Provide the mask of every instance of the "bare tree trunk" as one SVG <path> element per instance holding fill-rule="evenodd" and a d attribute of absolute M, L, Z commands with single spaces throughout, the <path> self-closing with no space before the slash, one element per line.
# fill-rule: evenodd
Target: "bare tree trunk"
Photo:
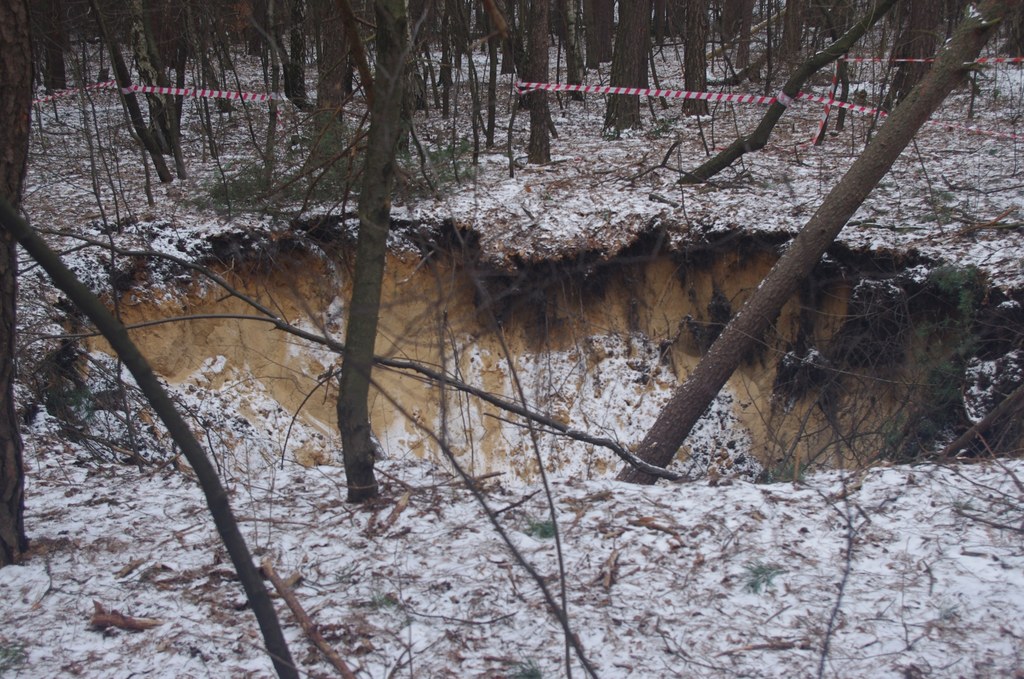
<path fill-rule="evenodd" d="M 1002 52 L 1015 56 L 1024 56 L 1024 2 L 1018 8 L 1015 16 L 1007 27 L 1007 38 L 1001 49 Z"/>
<path fill-rule="evenodd" d="M 651 0 L 620 0 L 619 13 L 619 26 L 616 32 L 610 84 L 619 87 L 648 87 L 647 57 L 650 46 Z M 639 97 L 627 95 L 609 95 L 605 119 L 605 128 L 616 132 L 639 127 L 641 123 Z"/>
<path fill-rule="evenodd" d="M 0 221 L 5 237 L 14 236 L 72 303 L 91 320 L 132 374 L 138 386 L 166 428 L 173 441 L 182 451 L 195 474 L 215 524 L 262 631 L 266 649 L 279 676 L 290 679 L 299 677 L 280 627 L 274 608 L 230 507 L 228 496 L 210 460 L 145 359 L 131 340 L 125 327 L 110 313 L 99 299 L 83 285 L 43 241 L 4 201 L 0 199 Z"/>
<path fill-rule="evenodd" d="M 777 54 L 777 64 L 783 65 L 800 53 L 803 36 L 808 0 L 786 0 L 782 31 Z"/>
<path fill-rule="evenodd" d="M 527 77 L 531 82 L 548 82 L 548 54 L 550 41 L 549 26 L 549 0 L 532 0 L 530 9 L 529 62 Z M 546 164 L 550 162 L 550 137 L 548 125 L 549 115 L 547 92 L 538 90 L 526 94 L 530 110 L 530 137 L 528 149 L 528 162 L 535 164 Z"/>
<path fill-rule="evenodd" d="M 707 354 L 673 396 L 641 443 L 637 456 L 646 462 L 660 466 L 669 464 L 697 421 L 745 356 L 759 340 L 787 301 L 794 293 L 838 235 L 844 225 L 890 168 L 905 147 L 955 86 L 962 82 L 968 71 L 965 63 L 973 61 L 1002 20 L 1015 8 L 1017 0 L 989 0 L 976 10 L 977 15 L 967 18 L 926 77 L 886 122 L 870 144 L 826 198 L 813 217 L 789 245 L 784 254 L 714 343 Z M 655 478 L 630 467 L 620 474 L 620 479 L 640 483 L 653 483 Z"/>
<path fill-rule="evenodd" d="M 341 115 L 341 108 L 349 93 L 346 86 L 351 67 L 348 52 L 347 38 L 340 14 L 332 3 L 323 2 L 318 10 L 320 26 L 324 36 L 318 62 L 317 101 L 316 106 L 320 119 L 319 128 L 322 132 L 327 125 Z"/>
<path fill-rule="evenodd" d="M 346 332 L 346 341 L 337 409 L 350 502 L 360 502 L 377 497 L 379 492 L 374 472 L 375 452 L 369 419 L 368 400 L 390 220 L 391 195 L 395 176 L 395 154 L 403 129 L 402 110 L 407 77 L 405 61 L 408 56 L 408 28 L 405 0 L 375 0 L 377 58 L 376 77 L 362 187 L 358 201 L 359 229 L 353 289 Z"/>
<path fill-rule="evenodd" d="M 121 54 L 120 47 L 113 39 L 106 34 L 104 20 L 93 4 L 94 15 L 109 51 L 117 83 L 122 90 L 122 101 L 138 138 L 143 146 L 144 150 L 148 152 L 161 182 L 168 183 L 173 181 L 173 177 L 166 163 L 159 146 L 153 136 L 143 117 L 136 95 L 133 91 L 123 91 L 131 82 L 129 72 Z"/>
<path fill-rule="evenodd" d="M 726 0 L 722 5 L 723 42 L 735 42 L 735 55 L 733 59 L 733 67 L 740 72 L 750 64 L 750 48 L 752 19 L 755 0 Z"/>
<path fill-rule="evenodd" d="M 35 20 L 41 36 L 43 59 L 43 82 L 48 92 L 67 88 L 65 53 L 68 47 L 68 39 L 64 19 L 63 0 L 46 0 L 35 5 L 32 9 L 37 13 Z"/>
<path fill-rule="evenodd" d="M 304 0 L 291 0 L 288 9 L 288 25 L 289 47 L 283 69 L 285 93 L 288 99 L 300 110 L 305 110 L 309 105 L 306 88 L 305 73 L 305 54 L 306 50 L 305 33 L 305 15 Z"/>
<path fill-rule="evenodd" d="M 897 0 L 878 0 L 869 11 L 868 15 L 846 32 L 841 38 L 825 49 L 816 53 L 801 64 L 782 87 L 782 92 L 790 97 L 795 97 L 807 80 L 820 69 L 845 54 L 860 37 L 892 8 Z M 709 179 L 732 164 L 736 160 L 746 153 L 759 150 L 764 147 L 770 137 L 772 131 L 785 112 L 786 106 L 779 102 L 771 104 L 758 126 L 750 135 L 739 137 L 727 147 L 684 177 L 681 183 L 699 183 Z"/>
<path fill-rule="evenodd" d="M 6 230 L 0 231 L 0 567 L 17 563 L 28 546 L 24 525 L 24 471 L 21 440 L 17 422 L 14 398 L 17 279 L 17 249 L 14 237 Z M 12 0 L 0 3 L 0 197 L 17 206 L 20 202 L 27 158 L 33 73 L 28 4 L 26 0 Z"/>
<path fill-rule="evenodd" d="M 600 64 L 605 63 L 612 60 L 612 33 L 614 5 L 612 0 L 583 0 L 583 19 L 585 30 L 586 58 L 585 60 L 587 68 L 598 68 Z"/>
<path fill-rule="evenodd" d="M 562 0 L 562 14 L 565 19 L 567 80 L 569 84 L 582 84 L 584 73 L 583 60 L 581 48 L 581 30 L 579 0 Z M 582 99 L 582 94 L 573 92 L 575 99 Z"/>
<path fill-rule="evenodd" d="M 943 16 L 942 3 L 937 0 L 903 0 L 898 10 L 899 31 L 891 55 L 892 59 L 922 59 L 932 57 L 938 45 Z M 892 82 L 883 103 L 884 107 L 890 109 L 900 103 L 928 70 L 930 64 L 919 62 L 901 62 L 896 64 Z"/>
<path fill-rule="evenodd" d="M 358 26 L 359 22 L 349 0 L 334 0 L 340 13 L 345 32 L 345 37 L 348 47 L 348 53 L 359 74 L 362 87 L 364 91 L 368 107 L 372 107 L 374 99 L 373 77 L 370 71 L 365 48 L 359 34 Z"/>
<path fill-rule="evenodd" d="M 139 73 L 146 85 L 166 87 L 170 86 L 149 25 L 148 9 L 143 0 L 130 0 L 132 45 Z M 172 155 L 175 161 L 176 173 L 179 179 L 187 178 L 180 141 L 178 110 L 172 103 L 171 95 L 154 94 L 146 94 L 150 110 L 151 128 L 158 144 L 163 153 Z"/>
<path fill-rule="evenodd" d="M 707 90 L 707 48 L 709 25 L 709 0 L 686 0 L 685 19 L 684 86 L 685 90 L 702 92 Z M 708 115 L 707 100 L 686 99 L 683 103 L 683 112 L 692 115 Z"/>

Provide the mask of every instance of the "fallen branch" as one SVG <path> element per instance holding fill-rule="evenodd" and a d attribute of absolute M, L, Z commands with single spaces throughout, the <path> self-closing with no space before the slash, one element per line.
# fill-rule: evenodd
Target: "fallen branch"
<path fill-rule="evenodd" d="M 408 506 L 410 501 L 411 495 L 410 491 L 406 491 L 399 499 L 392 510 L 390 514 L 378 530 L 382 533 L 392 527 L 400 515 Z"/>
<path fill-rule="evenodd" d="M 294 593 L 275 571 L 269 559 L 265 557 L 261 564 L 262 571 L 274 586 L 278 593 L 286 603 L 307 636 L 341 675 L 345 679 L 355 679 L 355 675 L 336 651 L 328 644 L 303 608 Z"/>
<path fill-rule="evenodd" d="M 745 652 L 759 650 L 788 650 L 796 648 L 807 650 L 811 646 L 804 640 L 797 641 L 780 639 L 762 643 L 752 644 L 736 648 L 723 651 L 717 654 L 717 657 L 728 655 L 732 655 Z"/>
<path fill-rule="evenodd" d="M 134 632 L 144 631 L 162 625 L 164 621 L 148 618 L 141 618 L 125 615 L 115 610 L 107 610 L 102 604 L 94 600 L 94 611 L 90 619 L 90 625 L 98 630 L 105 630 L 111 627 Z"/>
<path fill-rule="evenodd" d="M 628 520 L 629 525 L 640 527 L 644 527 L 653 530 L 664 532 L 676 539 L 679 547 L 683 547 L 685 543 L 677 530 L 664 524 L 660 523 L 653 517 L 647 516 Z"/>
<path fill-rule="evenodd" d="M 981 435 L 1008 415 L 1019 415 L 1021 410 L 1024 406 L 1024 384 L 1017 388 L 985 416 L 945 448 L 938 456 L 939 461 L 948 460 L 965 448 L 977 437 Z"/>
<path fill-rule="evenodd" d="M 992 219 L 986 222 L 973 225 L 964 228 L 957 232 L 957 237 L 962 237 L 974 233 L 978 231 L 987 229 L 1014 228 L 1020 226 L 1020 223 L 1004 224 L 999 223 L 1005 218 L 1014 212 L 1018 208 L 1012 207 L 1007 209 Z"/>

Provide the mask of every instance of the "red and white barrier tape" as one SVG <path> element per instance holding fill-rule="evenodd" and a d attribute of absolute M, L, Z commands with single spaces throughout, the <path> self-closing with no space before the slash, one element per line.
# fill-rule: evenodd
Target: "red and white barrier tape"
<path fill-rule="evenodd" d="M 273 99 L 280 100 L 284 98 L 283 94 L 265 93 L 258 93 L 204 89 L 133 85 L 121 89 L 123 93 L 135 92 L 176 95 L 200 98 L 214 98 L 247 101 L 263 102 Z"/>
<path fill-rule="evenodd" d="M 812 144 L 816 146 L 821 144 L 824 138 L 825 131 L 833 104 L 837 87 L 838 86 L 839 72 L 838 61 L 837 63 L 829 90 L 828 101 L 825 105 L 821 122 L 817 131 L 812 139 Z"/>
<path fill-rule="evenodd" d="M 935 58 L 897 58 L 875 57 L 845 57 L 840 57 L 841 60 L 856 63 L 931 63 L 935 61 Z M 967 64 L 1024 64 L 1024 57 L 983 57 L 970 62 L 964 62 Z"/>
<path fill-rule="evenodd" d="M 800 92 L 794 97 L 790 97 L 781 92 L 777 97 L 770 97 L 742 94 L 736 95 L 732 94 L 626 87 L 570 85 L 558 83 L 538 83 L 515 81 L 515 87 L 520 94 L 537 90 L 552 91 L 574 91 L 603 94 L 619 94 L 673 98 L 700 99 L 715 101 L 728 101 L 740 103 L 770 104 L 777 102 L 788 107 L 795 99 L 823 104 L 829 107 L 838 107 L 869 115 L 887 116 L 887 112 L 883 110 L 836 100 L 832 96 L 824 97 Z M 932 124 L 940 125 L 949 129 L 955 129 L 997 137 L 1018 140 L 1024 139 L 1024 135 L 986 130 L 972 126 L 963 126 L 935 121 L 928 121 Z"/>
<path fill-rule="evenodd" d="M 733 94 L 645 88 L 601 86 L 590 86 L 555 83 L 537 83 L 516 81 L 515 87 L 521 94 L 535 90 L 556 91 L 571 91 L 602 94 L 619 94 L 640 96 L 663 97 L 677 99 L 693 99 L 713 101 L 721 101 L 752 104 L 771 104 L 777 101 L 787 105 L 775 97 L 746 94 Z"/>
<path fill-rule="evenodd" d="M 813 95 L 808 93 L 800 92 L 797 97 L 798 99 L 832 106 L 842 108 L 869 115 L 888 115 L 884 110 L 861 105 L 853 104 L 825 97 Z"/>
<path fill-rule="evenodd" d="M 201 98 L 213 98 L 259 102 L 264 102 L 272 99 L 281 100 L 286 98 L 281 94 L 275 94 L 217 90 L 197 88 L 185 88 L 150 86 L 132 84 L 122 89 L 123 93 L 135 92 L 177 95 Z M 75 88 L 58 91 L 46 96 L 33 100 L 33 104 L 44 103 L 66 97 L 75 95 L 84 90 L 117 89 L 117 82 L 111 80 L 88 85 L 82 88 Z"/>
<path fill-rule="evenodd" d="M 116 86 L 116 81 L 111 80 L 88 85 L 82 88 L 72 88 L 56 91 L 46 96 L 37 99 L 33 99 L 32 104 L 46 103 L 52 101 L 63 98 L 76 95 L 84 90 L 107 89 L 114 89 Z"/>

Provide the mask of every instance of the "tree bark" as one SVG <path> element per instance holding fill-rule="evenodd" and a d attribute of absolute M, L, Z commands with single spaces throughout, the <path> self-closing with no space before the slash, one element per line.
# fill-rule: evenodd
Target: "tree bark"
<path fill-rule="evenodd" d="M 703 92 L 707 90 L 707 48 L 709 25 L 709 0 L 686 0 L 685 19 L 684 86 L 687 91 Z M 688 99 L 683 102 L 683 112 L 690 115 L 708 115 L 708 105 L 706 100 Z"/>
<path fill-rule="evenodd" d="M 341 117 L 342 107 L 350 92 L 347 84 L 350 84 L 349 73 L 351 64 L 348 53 L 347 39 L 340 13 L 333 4 L 324 2 L 320 9 L 319 23 L 324 36 L 318 62 L 317 98 L 316 105 L 318 121 L 318 130 L 320 135 L 332 127 L 333 122 Z"/>
<path fill-rule="evenodd" d="M 562 0 L 562 13 L 565 23 L 565 33 L 567 80 L 568 84 L 582 84 L 584 75 L 583 60 L 581 48 L 581 40 L 579 0 Z M 582 99 L 582 95 L 578 93 L 573 93 L 575 99 Z"/>
<path fill-rule="evenodd" d="M 14 400 L 17 279 L 17 255 L 16 240 L 5 230 L 0 233 L 0 567 L 18 563 L 29 544 L 24 529 L 24 487 L 22 447 Z M 12 0 L 0 4 L 0 197 L 17 206 L 20 201 L 27 159 L 32 91 L 32 71 L 29 13 L 27 0 Z"/>
<path fill-rule="evenodd" d="M 132 374 L 139 388 L 165 426 L 173 441 L 182 451 L 196 475 L 212 517 L 263 633 L 265 645 L 279 676 L 297 679 L 299 675 L 293 663 L 268 594 L 231 510 L 226 491 L 222 485 L 212 464 L 145 359 L 131 340 L 123 324 L 114 317 L 97 297 L 85 287 L 31 228 L 19 218 L 4 200 L 0 200 L 0 222 L 4 236 L 15 238 L 83 314 L 91 320 Z"/>
<path fill-rule="evenodd" d="M 923 59 L 932 57 L 936 50 L 943 21 L 942 3 L 937 0 L 903 0 L 898 9 L 899 32 L 891 54 L 892 59 Z M 892 82 L 883 102 L 885 108 L 890 109 L 900 103 L 928 70 L 930 64 L 919 62 L 900 62 L 896 64 Z"/>
<path fill-rule="evenodd" d="M 548 82 L 548 56 L 550 42 L 549 25 L 549 0 L 532 0 L 530 9 L 529 62 L 527 77 L 531 82 Z M 528 162 L 532 164 L 546 164 L 550 162 L 550 137 L 548 124 L 549 114 L 547 92 L 539 90 L 525 94 L 530 110 L 530 136 L 528 148 Z"/>
<path fill-rule="evenodd" d="M 892 8 L 897 0 L 878 0 L 866 16 L 846 32 L 841 38 L 825 49 L 816 53 L 802 63 L 790 77 L 782 88 L 782 92 L 789 97 L 795 97 L 808 79 L 823 67 L 841 57 L 855 44 L 857 40 Z M 736 160 L 746 153 L 760 150 L 766 145 L 775 126 L 784 114 L 786 106 L 779 102 L 771 104 L 758 126 L 750 135 L 739 137 L 727 147 L 691 172 L 686 173 L 680 183 L 700 183 L 706 181 L 729 166 Z"/>
<path fill-rule="evenodd" d="M 65 53 L 68 47 L 68 39 L 64 19 L 63 0 L 47 0 L 36 4 L 31 9 L 37 13 L 36 22 L 41 37 L 43 58 L 43 84 L 49 92 L 67 88 Z"/>
<path fill-rule="evenodd" d="M 586 57 L 585 61 L 587 68 L 597 69 L 601 63 L 606 63 L 612 59 L 612 31 L 614 6 L 612 0 L 584 0 L 582 5 L 586 52 Z"/>
<path fill-rule="evenodd" d="M 132 18 L 132 45 L 140 77 L 147 85 L 165 87 L 170 86 L 160 55 L 155 43 L 149 21 L 149 9 L 143 0 L 130 0 L 129 5 Z M 178 117 L 178 108 L 173 104 L 172 95 L 153 94 L 146 95 L 150 111 L 151 129 L 162 152 L 171 155 L 175 161 L 176 172 L 179 179 L 186 179 L 187 175 L 180 143 L 180 121 Z"/>
<path fill-rule="evenodd" d="M 752 20 L 754 4 L 754 0 L 729 0 L 722 3 L 722 22 L 723 42 L 735 44 L 733 67 L 740 72 L 750 64 L 750 49 Z"/>
<path fill-rule="evenodd" d="M 999 24 L 1016 7 L 1016 0 L 988 0 L 977 9 L 977 15 L 967 18 L 926 77 L 884 124 L 874 139 L 827 197 L 808 223 L 794 239 L 764 280 L 722 332 L 707 354 L 673 396 L 641 443 L 637 456 L 646 462 L 663 467 L 670 463 L 695 424 L 724 385 L 744 356 L 749 352 L 835 239 L 847 221 L 890 168 L 899 155 L 953 88 L 963 81 L 969 69 L 964 64 L 973 61 Z M 640 483 L 653 483 L 655 478 L 629 467 L 620 474 L 620 479 Z"/>
<path fill-rule="evenodd" d="M 784 64 L 800 52 L 807 10 L 807 0 L 786 0 L 782 31 L 778 49 L 776 63 Z"/>
<path fill-rule="evenodd" d="M 620 0 L 619 11 L 619 24 L 616 32 L 610 84 L 615 87 L 648 87 L 647 57 L 650 46 L 651 0 Z M 639 127 L 641 123 L 639 97 L 627 95 L 609 95 L 605 119 L 605 128 L 616 132 Z"/>
<path fill-rule="evenodd" d="M 349 0 L 334 0 L 340 14 L 345 33 L 345 38 L 348 44 L 349 56 L 357 69 L 368 107 L 372 108 L 374 100 L 373 76 L 370 71 L 367 55 L 358 28 L 358 20 Z"/>
<path fill-rule="evenodd" d="M 173 181 L 173 177 L 168 168 L 158 145 L 144 119 L 135 93 L 131 91 L 124 91 L 131 83 L 130 74 L 121 54 L 120 46 L 114 38 L 107 30 L 106 21 L 96 0 L 90 0 L 90 5 L 102 39 L 106 45 L 109 53 L 118 87 L 122 89 L 122 101 L 138 138 L 150 156 L 161 182 L 168 183 Z"/>
<path fill-rule="evenodd" d="M 1007 38 L 1000 50 L 1012 56 L 1024 56 L 1024 2 L 1018 8 L 1014 17 L 1007 27 Z"/>
<path fill-rule="evenodd" d="M 405 62 L 408 55 L 408 25 L 405 0 L 375 0 L 377 27 L 376 37 L 377 55 L 376 76 L 362 187 L 358 202 L 359 228 L 353 288 L 350 304 L 337 410 L 350 502 L 361 502 L 378 496 L 378 486 L 374 473 L 375 451 L 369 419 L 368 400 L 390 220 L 391 195 L 395 176 L 395 154 L 403 129 L 402 110 L 407 77 Z"/>
<path fill-rule="evenodd" d="M 288 33 L 289 37 L 289 47 L 284 66 L 284 83 L 286 97 L 300 110 L 306 110 L 309 105 L 306 88 L 305 71 L 305 54 L 306 50 L 305 33 L 305 21 L 304 0 L 291 0 L 289 11 Z"/>

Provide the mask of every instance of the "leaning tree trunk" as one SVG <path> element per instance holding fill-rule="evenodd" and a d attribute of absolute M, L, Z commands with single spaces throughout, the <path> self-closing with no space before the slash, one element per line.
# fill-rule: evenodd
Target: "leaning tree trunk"
<path fill-rule="evenodd" d="M 782 93 L 791 98 L 796 96 L 807 80 L 823 67 L 842 56 L 879 20 L 892 8 L 897 0 L 878 0 L 865 17 L 850 29 L 838 40 L 826 48 L 816 53 L 803 62 L 789 78 L 782 88 Z M 680 183 L 697 183 L 704 182 L 731 165 L 735 161 L 748 152 L 758 151 L 766 145 L 774 128 L 785 112 L 786 106 L 777 100 L 770 105 L 758 126 L 750 135 L 738 137 L 727 147 L 691 172 L 686 173 Z"/>
<path fill-rule="evenodd" d="M 161 182 L 166 183 L 173 181 L 173 177 L 168 168 L 158 145 L 145 121 L 135 92 L 127 89 L 131 83 L 130 73 L 121 53 L 120 45 L 108 29 L 106 19 L 97 0 L 89 0 L 89 5 L 102 41 L 105 43 L 110 56 L 116 82 L 122 93 L 122 102 L 130 121 L 143 148 L 150 156 Z"/>
<path fill-rule="evenodd" d="M 349 311 L 337 409 L 350 502 L 359 502 L 378 497 L 378 485 L 374 473 L 375 451 L 369 419 L 368 400 L 390 220 L 390 204 L 395 175 L 395 155 L 404 125 L 402 114 L 407 75 L 405 64 L 408 53 L 408 27 L 405 0 L 375 0 L 377 64 L 362 186 L 358 203 L 359 227 L 353 288 Z"/>
<path fill-rule="evenodd" d="M 132 46 L 139 74 L 148 86 L 170 87 L 149 23 L 148 8 L 143 0 L 130 0 Z M 179 179 L 186 179 L 187 175 L 180 142 L 180 121 L 178 117 L 178 109 L 173 103 L 171 96 L 147 92 L 146 97 L 149 104 L 153 133 L 160 148 L 163 153 L 172 155 L 175 161 L 176 173 Z"/>
<path fill-rule="evenodd" d="M 616 87 L 647 87 L 648 81 L 647 61 L 650 39 L 650 24 L 651 0 L 620 0 L 619 23 L 615 38 L 610 84 Z M 609 95 L 605 119 L 605 128 L 616 132 L 639 127 L 641 122 L 639 98 L 631 95 Z"/>
<path fill-rule="evenodd" d="M 266 649 L 279 676 L 283 679 L 298 679 L 299 675 L 293 662 L 274 608 L 230 507 L 228 496 L 212 463 L 151 368 L 129 336 L 126 327 L 112 315 L 103 304 L 64 264 L 35 231 L 19 218 L 5 202 L 0 199 L 0 224 L 5 235 L 12 235 L 51 278 L 56 288 L 62 291 L 81 313 L 90 319 L 131 373 L 140 390 L 164 425 L 171 438 L 185 456 L 206 499 L 210 513 L 263 634 Z"/>
<path fill-rule="evenodd" d="M 17 563 L 28 546 L 24 525 L 23 469 L 22 446 L 18 428 L 14 402 L 17 271 L 17 250 L 15 240 L 6 229 L 0 232 L 0 567 Z M 28 2 L 24 0 L 11 0 L 0 4 L 0 196 L 15 206 L 19 205 L 27 158 L 32 90 L 32 67 Z"/>
<path fill-rule="evenodd" d="M 966 63 L 974 60 L 1003 18 L 1009 15 L 1019 0 L 988 0 L 962 23 L 961 27 L 925 78 L 886 122 L 873 140 L 827 197 L 811 219 L 789 245 L 783 255 L 718 338 L 688 378 L 676 391 L 640 445 L 637 456 L 648 463 L 664 467 L 671 462 L 693 427 L 743 359 L 760 339 L 786 302 L 790 298 L 874 187 L 889 170 L 899 155 L 953 88 L 963 81 L 968 71 Z M 619 479 L 641 483 L 652 483 L 657 479 L 630 466 L 620 474 Z"/>

